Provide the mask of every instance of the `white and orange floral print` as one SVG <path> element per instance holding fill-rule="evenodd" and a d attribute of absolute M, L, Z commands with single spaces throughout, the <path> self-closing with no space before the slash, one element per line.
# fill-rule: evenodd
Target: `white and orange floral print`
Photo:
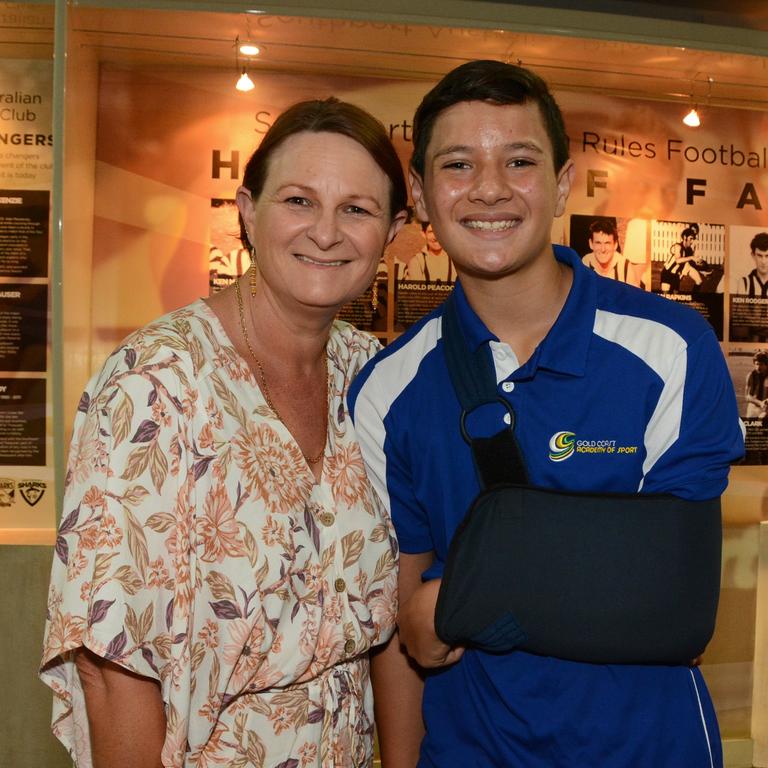
<path fill-rule="evenodd" d="M 200 301 L 168 315 L 126 339 L 81 397 L 67 474 L 64 510 L 56 544 L 41 677 L 54 691 L 54 730 L 81 768 L 91 767 L 84 702 L 73 660 L 73 651 L 83 645 L 132 671 L 159 680 L 168 717 L 163 764 L 177 768 L 281 766 L 285 768 L 347 768 L 372 764 L 373 721 L 367 650 L 392 635 L 396 611 L 396 546 L 389 522 L 367 480 L 344 400 L 350 379 L 376 350 L 376 341 L 342 323 L 335 323 L 328 345 L 330 382 L 329 435 L 322 478 L 318 484 L 294 440 L 266 405 L 247 364 L 237 354 L 208 305 Z"/>

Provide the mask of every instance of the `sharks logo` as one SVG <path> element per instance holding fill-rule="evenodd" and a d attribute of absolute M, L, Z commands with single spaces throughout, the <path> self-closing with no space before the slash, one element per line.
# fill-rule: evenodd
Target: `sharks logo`
<path fill-rule="evenodd" d="M 47 487 L 46 483 L 39 481 L 20 481 L 17 485 L 20 495 L 29 506 L 35 506 L 43 496 Z"/>

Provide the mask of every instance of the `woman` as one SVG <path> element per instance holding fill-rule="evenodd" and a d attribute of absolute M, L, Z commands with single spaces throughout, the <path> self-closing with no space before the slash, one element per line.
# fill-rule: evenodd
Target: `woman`
<path fill-rule="evenodd" d="M 254 268 L 227 290 L 173 312 L 130 336 L 108 361 L 81 399 L 68 469 L 65 507 L 54 560 L 42 676 L 55 693 L 54 731 L 72 753 L 79 767 L 176 766 L 361 766 L 371 764 L 373 726 L 367 650 L 392 634 L 395 610 L 395 543 L 367 479 L 343 401 L 349 381 L 375 349 L 375 341 L 333 318 L 338 309 L 370 285 L 382 252 L 405 221 L 406 194 L 401 165 L 380 123 L 359 108 L 331 99 L 300 103 L 278 118 L 248 163 L 237 196 L 244 242 L 252 252 Z"/>

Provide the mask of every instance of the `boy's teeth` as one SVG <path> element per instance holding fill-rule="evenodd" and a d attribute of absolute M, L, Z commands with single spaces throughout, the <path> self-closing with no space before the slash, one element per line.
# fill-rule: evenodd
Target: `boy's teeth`
<path fill-rule="evenodd" d="M 469 220 L 464 224 L 469 228 L 489 230 L 492 231 L 498 231 L 511 228 L 514 226 L 515 222 L 511 220 L 497 221 L 487 221 Z"/>

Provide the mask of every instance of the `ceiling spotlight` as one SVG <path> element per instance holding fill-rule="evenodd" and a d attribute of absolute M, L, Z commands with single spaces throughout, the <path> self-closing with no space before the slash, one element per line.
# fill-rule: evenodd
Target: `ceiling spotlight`
<path fill-rule="evenodd" d="M 701 118 L 699 112 L 700 105 L 703 105 L 705 109 L 711 105 L 712 89 L 714 81 L 713 77 L 705 75 L 706 90 L 706 94 L 702 94 L 700 87 L 697 95 L 696 90 L 697 80 L 701 81 L 702 72 L 697 72 L 691 80 L 690 97 L 688 102 L 690 109 L 682 119 L 684 125 L 694 128 L 701 126 Z"/>
<path fill-rule="evenodd" d="M 255 86 L 253 82 L 250 78 L 245 68 L 243 68 L 242 73 L 238 80 L 236 84 L 236 89 L 242 92 L 247 92 L 254 89 Z"/>
<path fill-rule="evenodd" d="M 682 122 L 686 125 L 690 127 L 699 127 L 701 123 L 700 117 L 696 108 L 697 107 L 692 107 L 688 113 L 683 117 Z"/>
<path fill-rule="evenodd" d="M 256 43 L 248 41 L 243 42 L 239 43 L 239 51 L 241 55 L 248 56 L 258 56 L 262 51 L 262 47 Z"/>

